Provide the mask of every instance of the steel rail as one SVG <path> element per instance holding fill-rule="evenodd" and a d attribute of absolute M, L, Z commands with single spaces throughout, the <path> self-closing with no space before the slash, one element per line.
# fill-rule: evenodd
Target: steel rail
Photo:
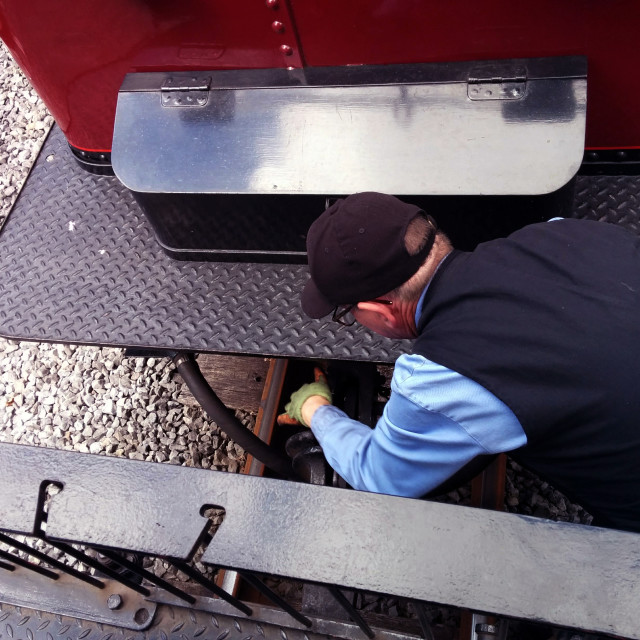
<path fill-rule="evenodd" d="M 286 478 L 294 476 L 290 461 L 285 455 L 281 454 L 248 430 L 220 400 L 202 374 L 193 355 L 185 353 L 178 353 L 173 359 L 174 364 L 191 392 L 207 413 L 216 423 L 222 431 L 246 451 L 250 453 L 279 475 Z"/>

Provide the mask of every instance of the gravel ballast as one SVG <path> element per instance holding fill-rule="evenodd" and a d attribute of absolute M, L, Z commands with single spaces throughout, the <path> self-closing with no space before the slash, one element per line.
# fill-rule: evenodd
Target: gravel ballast
<path fill-rule="evenodd" d="M 244 460 L 244 452 L 222 434 L 215 423 L 207 419 L 199 408 L 188 407 L 177 401 L 183 386 L 170 360 L 165 358 L 125 358 L 122 350 L 116 349 L 8 342 L 0 342 L 0 396 L 3 400 L 0 410 L 0 439 L 5 442 L 44 446 L 95 454 L 105 454 L 135 459 L 238 472 Z M 252 425 L 252 414 L 239 412 L 246 424 Z"/>

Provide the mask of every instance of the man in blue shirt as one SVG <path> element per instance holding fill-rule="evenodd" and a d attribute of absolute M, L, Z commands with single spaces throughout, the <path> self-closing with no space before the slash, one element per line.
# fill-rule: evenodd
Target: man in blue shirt
<path fill-rule="evenodd" d="M 306 385 L 293 396 L 287 412 L 312 429 L 332 467 L 356 489 L 413 497 L 429 493 L 453 476 L 473 467 L 485 456 L 507 452 L 585 506 L 602 525 L 640 531 L 640 388 L 640 241 L 621 228 L 596 222 L 565 220 L 529 226 L 507 238 L 484 243 L 471 253 L 456 251 L 431 218 L 418 208 L 383 194 L 362 193 L 338 201 L 311 226 L 307 241 L 311 277 L 302 296 L 302 309 L 313 318 L 333 313 L 333 319 L 344 324 L 352 319 L 388 338 L 416 338 L 413 353 L 398 358 L 391 383 L 391 397 L 373 431 L 331 405 L 328 389 L 318 384 Z"/>

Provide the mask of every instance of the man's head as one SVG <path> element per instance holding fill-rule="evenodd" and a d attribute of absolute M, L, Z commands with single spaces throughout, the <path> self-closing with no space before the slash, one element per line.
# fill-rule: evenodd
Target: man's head
<path fill-rule="evenodd" d="M 405 203 L 392 196 L 378 193 L 367 192 L 353 195 L 338 201 L 329 208 L 311 225 L 307 238 L 307 248 L 311 278 L 302 294 L 302 307 L 307 315 L 317 318 L 327 315 L 337 307 L 375 300 L 396 289 L 412 278 L 424 263 L 434 242 L 436 230 L 434 221 L 424 223 L 428 217 L 419 207 Z M 418 221 L 428 230 L 413 247 L 410 241 L 411 229 Z"/>

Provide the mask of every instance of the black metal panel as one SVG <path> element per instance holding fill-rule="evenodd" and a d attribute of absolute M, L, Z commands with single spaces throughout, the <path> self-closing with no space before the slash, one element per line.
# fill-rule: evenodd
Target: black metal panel
<path fill-rule="evenodd" d="M 313 87 L 364 85 L 398 85 L 418 83 L 440 83 L 449 82 L 466 83 L 477 74 L 479 68 L 496 66 L 490 61 L 477 62 L 420 63 L 406 64 L 334 66 L 329 67 L 283 68 L 226 70 L 198 72 L 199 80 L 206 79 L 211 89 L 267 88 L 304 86 Z M 587 59 L 582 56 L 563 56 L 554 58 L 538 58 L 514 59 L 509 61 L 512 65 L 526 68 L 526 77 L 531 80 L 560 76 L 573 78 L 587 76 Z M 122 92 L 158 91 L 166 86 L 168 72 L 142 72 L 126 74 L 121 87 Z M 183 72 L 171 72 L 170 76 L 178 86 L 191 86 L 193 71 Z"/>
<path fill-rule="evenodd" d="M 606 149 L 604 150 L 591 150 L 585 152 L 582 165 L 580 171 L 580 175 L 624 175 L 628 176 L 633 175 L 640 175 L 640 149 Z"/>
<path fill-rule="evenodd" d="M 179 260 L 238 262 L 268 262 L 306 264 L 306 233 L 312 222 L 325 209 L 325 198 L 321 196 L 295 196 L 133 193 L 152 225 L 157 239 L 169 256 Z"/>
<path fill-rule="evenodd" d="M 343 328 L 329 322 L 311 320 L 303 316 L 297 299 L 308 275 L 305 265 L 179 262 L 166 256 L 155 240 L 152 229 L 129 191 L 113 178 L 88 174 L 77 166 L 60 131 L 56 127 L 50 135 L 0 237 L 0 335 L 14 339 L 191 351 L 239 353 L 392 362 L 410 343 L 386 340 L 361 328 Z M 640 233 L 638 213 L 640 178 L 628 177 L 578 177 L 575 215 L 614 221 Z M 442 224 L 462 248 L 468 248 L 470 235 L 477 240 L 504 233 L 505 228 L 490 227 L 497 222 L 478 214 L 475 218 L 470 204 L 463 215 L 441 198 L 433 201 L 442 211 Z M 536 219 L 539 213 L 526 199 L 501 201 L 513 227 Z M 558 214 L 557 197 L 549 199 L 549 213 Z"/>
<path fill-rule="evenodd" d="M 71 151 L 79 165 L 86 171 L 92 174 L 113 176 L 114 174 L 111 163 L 111 152 L 92 152 L 83 150 L 69 145 Z"/>
<path fill-rule="evenodd" d="M 7 604 L 17 607 L 27 607 L 94 620 L 97 623 L 112 625 L 131 630 L 142 630 L 147 628 L 156 612 L 157 606 L 155 602 L 145 599 L 133 591 L 114 581 L 106 581 L 102 590 L 91 587 L 69 575 L 62 574 L 54 581 L 21 568 L 17 569 L 9 574 L 0 573 L 0 604 L 0 626 L 6 633 L 5 638 L 17 640 L 25 640 L 25 625 L 30 629 L 28 614 L 24 613 L 19 619 L 22 624 L 14 624 L 11 620 L 11 613 L 3 618 L 6 612 L 15 610 Z M 39 637 L 45 639 L 44 630 L 49 625 L 43 625 L 42 617 L 31 620 L 43 634 Z M 114 594 L 118 597 L 117 606 L 110 605 L 109 600 Z M 28 640 L 39 636 L 36 632 L 32 637 L 27 633 Z M 81 624 L 78 633 L 84 631 Z M 7 630 L 7 625 L 13 628 Z M 12 631 L 18 632 L 12 636 Z M 52 632 L 51 626 L 47 631 Z"/>
<path fill-rule="evenodd" d="M 348 329 L 304 317 L 297 299 L 307 277 L 306 267 L 258 264 L 177 262 L 167 257 L 154 239 L 153 232 L 130 192 L 113 178 L 88 174 L 75 165 L 61 132 L 56 127 L 48 139 L 0 237 L 0 334 L 13 339 L 165 349 L 383 361 L 392 361 L 408 345 L 380 338 L 362 329 Z"/>
<path fill-rule="evenodd" d="M 622 225 L 633 233 L 640 235 L 640 176 L 617 176 L 579 176 L 576 183 L 576 194 L 574 210 L 574 217 L 583 218 Z"/>
<path fill-rule="evenodd" d="M 153 227 L 157 240 L 169 256 L 180 260 L 234 262 L 261 262 L 306 264 L 306 234 L 310 225 L 328 203 L 337 200 L 335 196 L 207 194 L 143 193 L 132 192 Z M 505 235 L 527 224 L 549 219 L 554 216 L 570 216 L 573 208 L 574 181 L 570 181 L 567 185 L 549 194 L 529 196 L 418 196 L 398 195 L 403 201 L 412 203 L 436 217 L 440 228 L 446 232 L 458 249 L 469 250 L 481 242 Z"/>

